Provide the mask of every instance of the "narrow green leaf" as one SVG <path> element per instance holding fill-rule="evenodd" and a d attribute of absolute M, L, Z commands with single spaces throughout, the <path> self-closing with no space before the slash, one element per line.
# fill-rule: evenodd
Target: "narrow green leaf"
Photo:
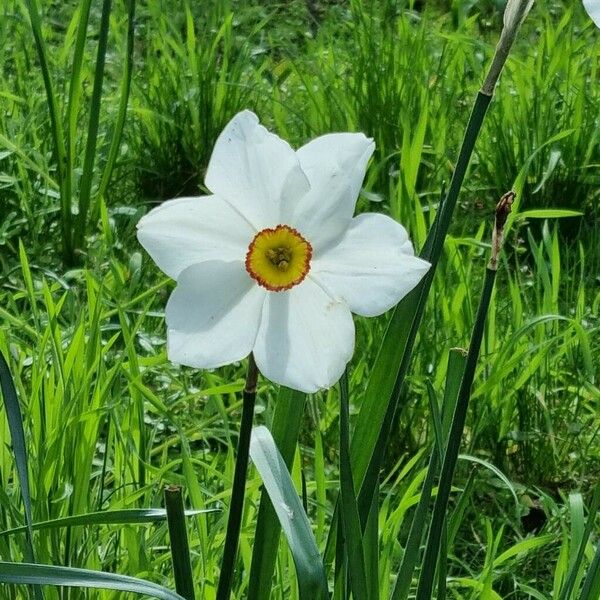
<path fill-rule="evenodd" d="M 51 520 L 34 523 L 32 525 L 32 530 L 42 530 L 66 527 L 83 526 L 109 525 L 116 524 L 143 524 L 164 521 L 167 515 L 165 509 L 150 508 L 148 509 L 131 509 L 109 510 L 69 516 Z M 25 532 L 27 528 L 25 525 L 0 532 L 0 537 Z M 220 509 L 207 509 L 203 510 L 189 510 L 185 512 L 185 516 L 190 517 L 205 513 L 218 512 Z"/>
<path fill-rule="evenodd" d="M 75 587 L 108 589 L 147 595 L 160 600 L 185 600 L 179 595 L 159 585 L 132 577 L 83 569 L 26 563 L 13 563 L 0 561 L 0 583 L 48 585 L 63 587 Z"/>
<path fill-rule="evenodd" d="M 596 552 L 588 570 L 587 575 L 582 588 L 582 592 L 579 600 L 595 600 L 600 597 L 600 543 L 597 543 Z"/>
<path fill-rule="evenodd" d="M 0 384 L 10 432 L 24 508 L 27 538 L 27 550 L 28 558 L 31 562 L 35 562 L 35 554 L 33 545 L 32 512 L 28 470 L 28 460 L 21 409 L 19 404 L 13 379 L 7 362 L 3 353 L 0 350 Z"/>
<path fill-rule="evenodd" d="M 128 0 L 128 24 L 125 59 L 124 69 L 120 92 L 120 97 L 116 120 L 108 153 L 98 190 L 97 198 L 103 198 L 110 182 L 116 160 L 121 143 L 130 92 L 133 67 L 134 39 L 135 35 L 135 10 L 136 4 L 135 0 Z"/>
<path fill-rule="evenodd" d="M 70 194 L 65 193 L 66 170 L 67 166 L 65 142 L 63 134 L 62 118 L 59 112 L 57 96 L 54 92 L 47 56 L 46 47 L 41 28 L 41 20 L 36 0 L 25 0 L 31 24 L 45 89 L 51 128 L 51 133 L 56 156 L 59 187 L 61 191 L 61 219 L 63 239 L 63 250 L 66 261 L 71 261 L 73 257 L 71 220 L 71 204 L 72 200 Z"/>
<path fill-rule="evenodd" d="M 81 249 L 84 248 L 91 191 L 98 135 L 98 131 L 105 63 L 111 8 L 111 0 L 103 0 L 97 51 L 96 64 L 94 70 L 94 77 L 86 143 L 79 195 L 79 220 L 75 237 L 75 245 Z"/>
<path fill-rule="evenodd" d="M 263 489 L 261 496 L 252 554 L 252 560 L 249 579 L 247 596 L 248 600 L 267 600 L 270 595 L 272 578 L 277 556 L 281 527 L 267 491 Z M 292 390 L 281 386 L 276 401 L 271 427 L 272 435 L 277 447 L 288 470 L 291 469 L 303 414 L 306 398 L 304 393 Z"/>
<path fill-rule="evenodd" d="M 532 209 L 517 213 L 514 219 L 518 221 L 528 219 L 550 219 L 574 217 L 578 217 L 583 215 L 583 212 L 574 210 L 564 209 Z"/>
<path fill-rule="evenodd" d="M 600 506 L 600 483 L 598 483 L 595 488 L 588 514 L 587 522 L 579 541 L 577 552 L 569 562 L 569 568 L 565 584 L 561 590 L 559 600 L 566 600 L 570 599 L 579 572 L 582 567 L 583 560 L 585 555 L 585 549 L 595 525 L 596 515 Z M 600 548 L 600 542 L 595 557 L 589 568 L 584 587 L 589 586 L 590 591 L 595 590 L 600 586 L 600 578 L 597 572 L 594 576 L 594 563 L 597 571 L 600 570 L 599 558 Z M 592 595 L 587 598 L 597 598 L 599 595 Z M 581 600 L 585 597 L 582 591 Z"/>
<path fill-rule="evenodd" d="M 290 474 L 269 430 L 262 425 L 253 429 L 250 447 L 250 456 L 260 475 L 277 515 L 293 556 L 296 569 L 301 600 L 319 600 L 327 598 L 327 582 L 321 557 L 307 517 L 292 481 Z"/>
<path fill-rule="evenodd" d="M 344 547 L 348 563 L 350 587 L 354 598 L 368 600 L 369 596 L 366 573 L 362 531 L 360 521 L 351 467 L 349 445 L 349 404 L 348 377 L 346 371 L 340 381 L 340 478 L 341 500 L 340 507 L 342 528 L 345 541 Z"/>
<path fill-rule="evenodd" d="M 448 193 L 430 231 L 421 255 L 432 264 L 430 271 L 417 287 L 395 308 L 378 353 L 357 420 L 352 440 L 351 453 L 356 483 L 360 490 L 359 506 L 362 517 L 368 510 L 395 414 L 400 402 L 402 385 L 410 363 L 412 352 L 437 264 L 441 255 L 446 235 L 475 144 L 491 99 L 488 95 L 479 93 L 473 107 Z"/>
<path fill-rule="evenodd" d="M 91 0 L 83 0 L 78 7 L 78 22 L 69 87 L 69 94 L 67 106 L 67 122 L 65 179 L 62 193 L 71 201 L 73 190 L 73 179 L 77 140 L 77 128 L 80 100 L 83 89 L 81 75 L 91 4 Z M 71 221 L 71 214 L 68 218 L 69 228 Z M 64 220 L 67 215 L 63 215 Z"/>

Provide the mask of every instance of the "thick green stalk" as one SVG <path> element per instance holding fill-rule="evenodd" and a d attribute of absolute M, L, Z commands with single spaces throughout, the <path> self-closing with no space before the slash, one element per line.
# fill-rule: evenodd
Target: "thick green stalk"
<path fill-rule="evenodd" d="M 217 600 L 229 600 L 232 586 L 242 518 L 249 453 L 249 449 L 255 403 L 258 372 L 253 356 L 250 355 L 245 387 L 243 393 L 243 403 L 242 416 L 238 441 L 231 500 L 223 555 L 220 576 L 216 596 Z"/>
<path fill-rule="evenodd" d="M 407 600 L 413 575 L 419 556 L 421 543 L 428 524 L 427 519 L 431 497 L 434 485 L 443 456 L 443 450 L 447 433 L 443 423 L 450 420 L 446 415 L 452 416 L 456 403 L 465 363 L 465 357 L 462 351 L 452 351 L 449 356 L 442 411 L 441 416 L 437 409 L 437 399 L 431 398 L 430 403 L 435 434 L 435 447 L 431 454 L 426 477 L 422 487 L 420 498 L 413 518 L 400 567 L 391 596 L 391 600 Z"/>
<path fill-rule="evenodd" d="M 480 92 L 477 96 L 467 127 L 459 156 L 448 193 L 437 215 L 422 252 L 421 256 L 431 263 L 431 269 L 419 285 L 395 310 L 390 327 L 394 325 L 398 315 L 409 317 L 401 319 L 405 330 L 407 322 L 411 323 L 405 343 L 400 346 L 401 357 L 399 359 L 397 373 L 390 396 L 391 400 L 388 404 L 383 415 L 375 446 L 367 465 L 358 450 L 362 443 L 360 433 L 367 432 L 367 428 L 356 429 L 351 446 L 356 449 L 355 455 L 359 457 L 356 466 L 357 477 L 362 483 L 359 496 L 359 506 L 364 524 L 384 454 L 389 438 L 395 414 L 400 404 L 402 386 L 412 358 L 412 352 L 435 273 L 443 248 L 444 242 L 458 197 L 476 141 L 480 131 L 491 97 Z M 370 380 L 366 395 L 375 394 L 377 378 Z M 398 344 L 398 336 L 390 340 Z M 364 414 L 365 420 L 369 414 Z"/>
<path fill-rule="evenodd" d="M 352 452 L 355 480 L 360 487 L 359 506 L 363 527 L 366 520 L 393 422 L 400 404 L 402 386 L 409 366 L 418 329 L 421 322 L 437 264 L 442 252 L 445 239 L 474 148 L 497 82 L 517 34 L 520 25 L 531 5 L 529 0 L 512 0 L 496 50 L 482 87 L 476 98 L 467 127 L 448 193 L 438 212 L 421 254 L 432 266 L 426 277 L 396 308 L 391 319 L 366 391 L 352 441 Z M 411 324 L 407 333 L 407 323 Z"/>
<path fill-rule="evenodd" d="M 470 393 L 484 330 L 485 320 L 487 314 L 496 276 L 496 270 L 487 268 L 482 294 L 472 335 L 467 360 L 446 449 L 429 534 L 420 577 L 416 600 L 430 600 L 435 578 L 435 570 L 444 521 L 454 473 L 466 418 Z"/>
<path fill-rule="evenodd" d="M 193 580 L 184 508 L 181 487 L 174 485 L 166 486 L 164 491 L 165 505 L 166 509 L 174 576 L 177 593 L 187 600 L 195 600 Z"/>
<path fill-rule="evenodd" d="M 444 526 L 448 501 L 466 419 L 470 395 L 485 327 L 485 323 L 496 278 L 498 259 L 502 243 L 502 234 L 515 194 L 509 191 L 500 201 L 497 207 L 492 243 L 492 256 L 486 270 L 482 294 L 478 308 L 457 400 L 443 458 L 439 484 L 433 511 L 417 592 L 416 600 L 430 600 L 435 580 L 435 573 Z"/>

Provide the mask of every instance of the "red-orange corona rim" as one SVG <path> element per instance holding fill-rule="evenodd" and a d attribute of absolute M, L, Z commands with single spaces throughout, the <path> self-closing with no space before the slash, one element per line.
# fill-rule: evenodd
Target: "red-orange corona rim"
<path fill-rule="evenodd" d="M 248 274 L 260 285 L 270 291 L 278 292 L 287 290 L 302 282 L 310 270 L 310 263 L 312 256 L 312 245 L 295 229 L 286 225 L 278 225 L 277 227 L 264 229 L 258 232 L 250 244 L 246 256 L 245 264 Z"/>

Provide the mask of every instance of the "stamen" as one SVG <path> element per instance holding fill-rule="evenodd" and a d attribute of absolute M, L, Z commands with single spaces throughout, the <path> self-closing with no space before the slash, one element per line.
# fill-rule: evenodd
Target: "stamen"
<path fill-rule="evenodd" d="M 280 225 L 273 229 L 264 229 L 257 234 L 249 246 L 246 258 L 246 269 L 251 277 L 257 281 L 260 285 L 272 291 L 281 291 L 289 289 L 303 280 L 310 268 L 310 260 L 312 256 L 312 248 L 309 242 L 296 230 L 286 225 Z"/>

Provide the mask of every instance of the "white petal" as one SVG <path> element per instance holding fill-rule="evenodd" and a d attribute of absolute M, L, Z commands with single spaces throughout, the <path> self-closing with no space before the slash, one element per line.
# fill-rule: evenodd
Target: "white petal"
<path fill-rule="evenodd" d="M 162 271 L 174 279 L 186 268 L 193 264 L 209 260 L 243 260 L 252 239 L 256 233 L 250 225 L 233 207 L 223 200 L 214 196 L 180 198 L 166 202 L 151 211 L 138 222 L 138 239 Z"/>
<path fill-rule="evenodd" d="M 591 18 L 598 27 L 600 27 L 600 0 L 583 0 L 583 4 L 586 10 Z"/>
<path fill-rule="evenodd" d="M 302 170 L 295 152 L 286 142 L 260 125 L 257 116 L 249 111 L 243 111 L 235 116 L 228 124 L 218 138 L 210 160 L 205 179 L 206 186 L 214 193 L 223 197 L 244 214 L 257 230 L 275 226 L 281 222 L 280 209 L 282 204 L 297 202 L 309 189 L 308 180 Z"/>
<path fill-rule="evenodd" d="M 348 230 L 339 244 L 314 260 L 311 269 L 311 275 L 347 302 L 352 312 L 366 316 L 375 316 L 381 314 L 393 306 L 418 284 L 429 269 L 429 263 L 415 256 L 412 245 L 404 228 L 394 220 L 381 214 L 367 213 L 354 218 Z"/>
<path fill-rule="evenodd" d="M 354 325 L 350 311 L 345 303 L 335 300 L 309 277 L 302 283 L 285 292 L 270 293 L 264 305 L 262 319 L 255 345 L 254 354 L 258 368 L 270 380 L 288 387 L 309 393 L 332 386 L 340 377 L 352 355 L 354 347 Z"/>
<path fill-rule="evenodd" d="M 311 243 L 315 249 L 323 248 L 337 240 L 347 228 L 353 215 L 356 203 L 365 174 L 367 164 L 375 148 L 374 142 L 360 133 L 335 133 L 319 137 L 300 148 L 297 152 L 303 170 L 308 177 L 311 189 L 295 206 L 290 206 L 291 214 L 287 221 L 299 230 Z"/>
<path fill-rule="evenodd" d="M 199 368 L 215 368 L 242 359 L 250 353 L 255 342 L 266 292 L 249 277 L 242 262 L 230 262 L 211 261 L 189 266 L 179 276 L 176 288 L 167 303 L 166 316 L 168 331 L 168 358 L 176 363 Z"/>

